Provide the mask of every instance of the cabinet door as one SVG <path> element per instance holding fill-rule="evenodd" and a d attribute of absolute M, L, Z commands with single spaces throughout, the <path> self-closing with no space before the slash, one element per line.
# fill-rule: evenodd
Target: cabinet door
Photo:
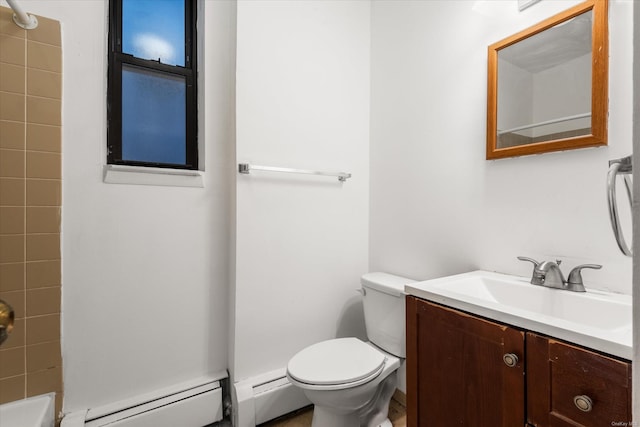
<path fill-rule="evenodd" d="M 620 425 L 631 425 L 631 364 L 529 332 L 527 336 L 527 410 L 529 423 L 537 427 L 588 427 Z M 584 405 L 581 411 L 574 401 L 574 397 L 579 397 L 578 403 Z M 586 404 L 585 395 L 591 404 Z"/>
<path fill-rule="evenodd" d="M 407 413 L 409 427 L 449 427 L 453 426 L 476 427 L 512 427 L 525 425 L 524 340 L 524 332 L 517 329 L 485 320 L 412 297 L 407 297 Z M 506 365 L 502 357 L 506 354 L 514 354 L 518 359 L 513 368 Z"/>

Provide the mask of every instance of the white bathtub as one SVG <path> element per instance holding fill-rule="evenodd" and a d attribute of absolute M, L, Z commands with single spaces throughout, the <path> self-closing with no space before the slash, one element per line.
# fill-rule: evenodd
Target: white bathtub
<path fill-rule="evenodd" d="M 0 405 L 0 426 L 5 427 L 54 427 L 55 421 L 54 408 L 55 392 L 47 394 L 8 403 Z"/>

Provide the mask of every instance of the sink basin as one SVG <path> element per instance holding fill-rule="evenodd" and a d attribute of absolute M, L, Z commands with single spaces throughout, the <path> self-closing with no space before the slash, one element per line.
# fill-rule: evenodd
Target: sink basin
<path fill-rule="evenodd" d="M 406 293 L 435 302 L 525 329 L 562 339 L 630 360 L 632 356 L 632 309 L 631 296 L 615 294 L 600 291 L 590 290 L 584 293 L 579 293 L 533 285 L 526 278 L 484 271 L 473 272 L 409 284 L 405 288 Z"/>

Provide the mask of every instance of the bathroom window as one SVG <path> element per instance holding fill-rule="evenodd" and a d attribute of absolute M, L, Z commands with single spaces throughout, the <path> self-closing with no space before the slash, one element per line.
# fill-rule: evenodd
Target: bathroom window
<path fill-rule="evenodd" d="M 108 108 L 108 137 L 107 164 L 143 166 L 183 169 L 198 169 L 196 74 L 196 0 L 110 0 Z"/>

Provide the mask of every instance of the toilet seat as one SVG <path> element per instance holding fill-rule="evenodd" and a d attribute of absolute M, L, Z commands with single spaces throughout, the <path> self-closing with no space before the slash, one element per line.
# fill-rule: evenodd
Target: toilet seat
<path fill-rule="evenodd" d="M 287 376 L 302 387 L 317 389 L 331 389 L 335 390 L 353 387 L 371 381 L 381 373 L 385 365 L 386 358 L 384 354 L 361 340 L 352 337 L 329 340 L 314 344 L 297 353 L 289 362 L 287 369 Z"/>

